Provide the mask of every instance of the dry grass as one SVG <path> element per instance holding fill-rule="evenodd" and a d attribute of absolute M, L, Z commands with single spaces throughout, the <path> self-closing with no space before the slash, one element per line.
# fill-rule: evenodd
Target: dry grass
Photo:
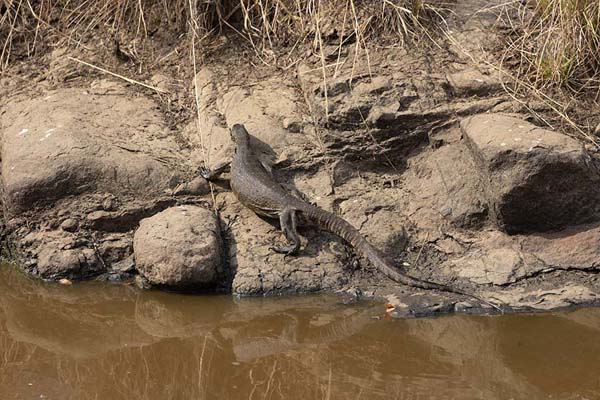
<path fill-rule="evenodd" d="M 509 43 L 511 62 L 516 68 L 520 78 L 527 81 L 537 88 L 556 86 L 564 87 L 574 91 L 589 89 L 600 90 L 600 2 L 596 0 L 538 0 L 526 7 L 522 8 L 518 14 L 520 18 L 513 22 L 514 34 Z"/>
<path fill-rule="evenodd" d="M 393 37 L 395 42 L 402 42 L 422 29 L 424 21 L 438 16 L 443 2 L 436 0 L 203 0 L 0 0 L 0 69 L 5 70 L 12 60 L 27 57 L 44 50 L 44 45 L 48 36 L 52 36 L 55 44 L 56 40 L 67 41 L 71 45 L 80 46 L 106 32 L 117 34 L 122 31 L 145 39 L 163 24 L 171 31 L 189 32 L 193 29 L 195 37 L 209 39 L 224 30 L 234 31 L 250 42 L 258 55 L 266 58 L 281 48 L 294 48 L 301 43 L 312 41 L 316 46 L 325 39 L 336 38 L 345 43 L 356 42 L 362 46 L 373 37 Z"/>
<path fill-rule="evenodd" d="M 600 144 L 593 132 L 598 123 L 597 118 L 589 111 L 600 98 L 600 2 L 596 0 L 531 0 L 525 4 L 520 1 L 508 1 L 505 10 L 505 19 L 510 25 L 506 49 L 497 67 L 505 81 L 505 89 L 514 99 L 527 107 L 530 101 L 536 101 L 544 104 L 552 112 L 542 115 L 531 108 L 530 111 L 551 128 L 561 130 L 575 136 L 586 140 L 598 148 Z"/>

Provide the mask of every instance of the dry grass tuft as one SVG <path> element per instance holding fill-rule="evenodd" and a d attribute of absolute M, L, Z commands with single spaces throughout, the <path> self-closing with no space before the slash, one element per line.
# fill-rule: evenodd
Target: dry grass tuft
<path fill-rule="evenodd" d="M 513 26 L 516 34 L 510 41 L 512 62 L 517 68 L 519 76 L 538 88 L 558 86 L 577 91 L 584 89 L 600 90 L 600 2 L 596 0 L 538 0 L 521 9 L 520 18 Z"/>
<path fill-rule="evenodd" d="M 189 32 L 193 27 L 194 35 L 200 38 L 209 39 L 225 29 L 233 30 L 249 41 L 260 56 L 268 55 L 281 48 L 292 48 L 305 41 L 312 40 L 316 45 L 324 39 L 338 38 L 342 42 L 366 41 L 374 37 L 392 36 L 396 42 L 403 42 L 422 29 L 428 19 L 437 18 L 444 2 L 437 0 L 182 0 L 0 0 L 0 70 L 6 69 L 12 60 L 30 56 L 43 49 L 44 39 L 50 34 L 73 45 L 81 46 L 106 30 L 113 33 L 124 32 L 140 37 L 146 37 L 163 24 L 171 31 Z"/>

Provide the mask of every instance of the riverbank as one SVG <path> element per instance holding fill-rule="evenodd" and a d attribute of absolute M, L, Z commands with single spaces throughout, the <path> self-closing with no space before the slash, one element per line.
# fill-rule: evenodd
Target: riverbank
<path fill-rule="evenodd" d="M 557 122 L 561 119 L 547 103 L 507 92 L 507 71 L 498 68 L 498 46 L 507 27 L 499 17 L 500 10 L 492 1 L 468 1 L 453 5 L 443 19 L 447 29 L 433 38 L 425 29 L 402 45 L 382 40 L 363 45 L 359 33 L 347 41 L 335 30 L 312 43 L 289 44 L 287 56 L 275 52 L 271 58 L 234 32 L 225 30 L 208 48 L 198 46 L 195 35 L 179 36 L 161 25 L 142 43 L 132 36 L 96 36 L 77 46 L 65 43 L 14 63 L 1 77 L 2 159 L 2 195 L 9 253 L 26 272 L 44 279 L 137 281 L 141 286 L 183 290 L 209 290 L 244 295 L 274 295 L 320 292 L 340 292 L 349 300 L 367 296 L 386 300 L 392 316 L 453 312 L 490 312 L 488 307 L 463 298 L 402 288 L 377 273 L 338 238 L 313 227 L 300 231 L 305 239 L 299 257 L 284 257 L 269 250 L 282 237 L 277 226 L 260 218 L 240 204 L 224 182 L 213 186 L 198 176 L 197 167 L 225 161 L 232 153 L 228 127 L 241 122 L 260 140 L 261 157 L 287 189 L 349 221 L 405 271 L 420 278 L 447 284 L 507 306 L 507 310 L 546 310 L 597 303 L 600 285 L 597 279 L 600 231 L 598 154 L 593 141 Z M 582 102 L 581 118 L 587 117 L 586 103 Z"/>

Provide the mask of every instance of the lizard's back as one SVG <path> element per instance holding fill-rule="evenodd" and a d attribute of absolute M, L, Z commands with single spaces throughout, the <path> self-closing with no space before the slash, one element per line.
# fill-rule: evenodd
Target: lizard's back
<path fill-rule="evenodd" d="M 372 246 L 358 230 L 341 218 L 295 197 L 286 192 L 284 188 L 275 181 L 263 166 L 252 150 L 250 144 L 250 136 L 242 125 L 235 125 L 232 129 L 232 136 L 235 135 L 236 151 L 231 166 L 231 186 L 238 199 L 246 206 L 261 215 L 274 218 L 281 217 L 292 209 L 292 213 L 300 212 L 304 220 L 311 221 L 344 239 L 371 262 L 379 270 L 393 280 L 411 286 L 426 289 L 435 289 L 469 296 L 493 305 L 474 295 L 466 293 L 448 286 L 415 278 L 395 270 L 379 250 Z M 295 222 L 284 228 L 293 230 L 295 235 Z"/>
<path fill-rule="evenodd" d="M 302 208 L 301 201 L 291 195 L 270 176 L 251 149 L 248 144 L 238 145 L 231 166 L 231 185 L 232 189 L 240 201 L 255 212 L 268 217 L 277 218 L 280 212 L 287 206 Z"/>

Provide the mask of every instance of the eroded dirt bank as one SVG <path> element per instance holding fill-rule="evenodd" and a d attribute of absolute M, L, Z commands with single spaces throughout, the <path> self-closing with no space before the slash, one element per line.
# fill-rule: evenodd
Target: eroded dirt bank
<path fill-rule="evenodd" d="M 148 91 L 102 74 L 93 74 L 65 57 L 71 50 L 59 49 L 48 55 L 47 71 L 26 85 L 13 75 L 1 79 L 2 197 L 10 253 L 27 272 L 48 280 L 101 278 L 116 281 L 136 279 L 141 285 L 224 290 L 241 295 L 272 295 L 324 291 L 388 299 L 392 315 L 454 311 L 480 311 L 484 306 L 456 297 L 413 290 L 391 283 L 354 254 L 341 240 L 312 226 L 301 231 L 306 241 L 299 256 L 285 258 L 269 249 L 282 238 L 277 226 L 256 216 L 237 201 L 225 182 L 211 186 L 197 174 L 197 167 L 229 159 L 232 151 L 228 128 L 242 122 L 259 141 L 256 145 L 278 181 L 291 191 L 348 220 L 410 275 L 454 286 L 515 308 L 544 310 L 597 302 L 600 285 L 597 279 L 600 235 L 600 160 L 595 151 L 577 139 L 546 128 L 526 110 L 545 111 L 543 104 L 521 104 L 504 93 L 498 73 L 483 60 L 494 42 L 498 24 L 493 9 L 481 13 L 479 6 L 492 2 L 467 2 L 471 7 L 457 5 L 449 22 L 452 34 L 443 47 L 380 48 L 370 53 L 369 63 L 356 63 L 353 45 L 337 47 L 333 41 L 325 58 L 309 55 L 288 69 L 253 64 L 237 45 L 228 41 L 187 81 L 180 78 L 174 62 L 154 74 L 148 83 L 171 95 Z M 337 72 L 323 85 L 323 68 Z M 197 93 L 197 102 L 186 101 L 186 95 Z M 72 75 L 85 77 L 71 82 Z"/>

